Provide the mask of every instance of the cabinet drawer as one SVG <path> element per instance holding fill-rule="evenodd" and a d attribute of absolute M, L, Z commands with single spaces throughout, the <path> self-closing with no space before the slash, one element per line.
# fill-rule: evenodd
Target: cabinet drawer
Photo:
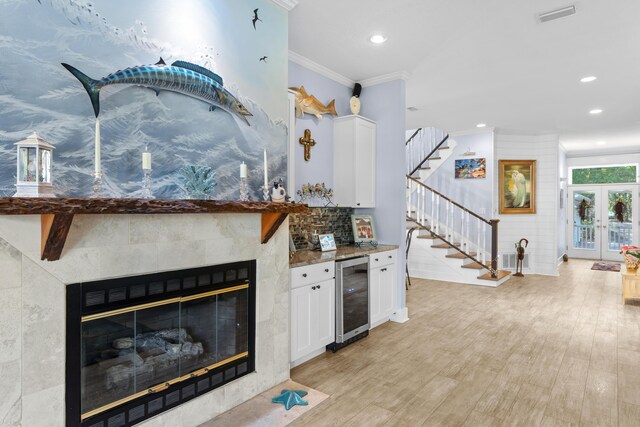
<path fill-rule="evenodd" d="M 369 254 L 369 268 L 372 269 L 383 266 L 396 263 L 397 254 L 397 250 L 386 251 L 382 252 Z"/>
<path fill-rule="evenodd" d="M 331 279 L 335 277 L 335 262 L 329 262 L 293 268 L 290 270 L 291 276 L 291 289 L 296 288 L 315 283 Z"/>

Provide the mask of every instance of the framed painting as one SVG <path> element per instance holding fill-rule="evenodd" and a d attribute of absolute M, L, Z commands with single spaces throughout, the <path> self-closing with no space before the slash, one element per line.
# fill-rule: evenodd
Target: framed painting
<path fill-rule="evenodd" d="M 375 242 L 377 238 L 375 231 L 373 219 L 371 215 L 351 215 L 354 238 L 355 243 L 366 243 Z"/>
<path fill-rule="evenodd" d="M 486 158 L 472 158 L 468 159 L 455 159 L 455 179 L 482 179 L 486 178 Z"/>
<path fill-rule="evenodd" d="M 320 234 L 319 236 L 319 240 L 322 252 L 329 251 L 333 251 L 337 250 L 335 239 L 333 233 L 328 233 L 330 234 Z"/>
<path fill-rule="evenodd" d="M 536 214 L 535 198 L 536 160 L 499 160 L 499 166 L 498 170 L 499 182 L 498 188 L 499 198 L 499 214 Z"/>

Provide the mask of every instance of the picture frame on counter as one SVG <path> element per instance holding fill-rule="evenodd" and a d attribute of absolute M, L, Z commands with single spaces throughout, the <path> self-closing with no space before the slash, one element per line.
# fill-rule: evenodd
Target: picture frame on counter
<path fill-rule="evenodd" d="M 333 251 L 337 250 L 336 242 L 335 241 L 334 234 L 332 233 L 328 233 L 330 234 L 320 234 L 319 237 L 320 247 L 322 252 Z"/>
<path fill-rule="evenodd" d="M 355 214 L 351 216 L 354 239 L 355 244 L 372 243 L 377 241 L 377 235 L 375 231 L 375 227 L 373 217 L 370 215 L 365 215 Z"/>

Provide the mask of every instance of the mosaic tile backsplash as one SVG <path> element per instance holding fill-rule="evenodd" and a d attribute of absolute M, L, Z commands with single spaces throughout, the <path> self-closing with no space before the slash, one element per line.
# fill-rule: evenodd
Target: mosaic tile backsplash
<path fill-rule="evenodd" d="M 338 246 L 353 244 L 354 240 L 351 222 L 351 216 L 354 212 L 353 208 L 312 208 L 311 206 L 306 214 L 291 214 L 289 222 L 290 233 L 295 245 L 298 250 L 311 248 L 310 240 L 314 230 L 319 234 L 333 233 Z"/>

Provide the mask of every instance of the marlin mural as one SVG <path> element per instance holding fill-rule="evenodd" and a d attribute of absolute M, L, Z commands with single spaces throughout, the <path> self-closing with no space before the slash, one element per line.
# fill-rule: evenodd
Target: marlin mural
<path fill-rule="evenodd" d="M 253 116 L 242 104 L 239 100 L 223 87 L 223 79 L 212 71 L 196 64 L 183 61 L 175 61 L 169 67 L 161 57 L 159 62 L 153 65 L 134 66 L 117 71 L 97 80 L 91 78 L 69 64 L 63 63 L 61 64 L 80 81 L 89 95 L 96 117 L 98 117 L 100 110 L 99 95 L 102 88 L 109 85 L 118 84 L 129 84 L 147 87 L 155 91 L 157 96 L 163 90 L 182 94 L 199 100 L 209 104 L 209 111 L 219 108 L 237 117 L 249 125 L 247 116 Z"/>

